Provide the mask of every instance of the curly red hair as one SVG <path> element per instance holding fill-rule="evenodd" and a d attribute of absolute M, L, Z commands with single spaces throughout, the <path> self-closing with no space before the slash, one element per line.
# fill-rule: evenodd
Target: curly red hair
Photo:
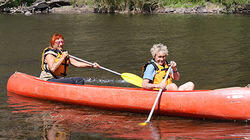
<path fill-rule="evenodd" d="M 56 40 L 61 39 L 65 40 L 64 39 L 64 37 L 60 34 L 55 33 L 51 38 L 50 41 L 50 45 L 53 46 L 54 45 Z"/>

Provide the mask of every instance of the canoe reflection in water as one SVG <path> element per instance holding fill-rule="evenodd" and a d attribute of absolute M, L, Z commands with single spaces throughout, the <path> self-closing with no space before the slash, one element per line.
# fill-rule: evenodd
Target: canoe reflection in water
<path fill-rule="evenodd" d="M 134 119 L 133 116 L 126 116 L 126 114 L 133 115 L 132 113 L 124 113 L 108 111 L 96 110 L 92 108 L 86 108 L 78 106 L 74 106 L 65 104 L 56 103 L 48 101 L 35 99 L 22 96 L 12 93 L 8 92 L 8 105 L 11 109 L 13 113 L 28 113 L 33 115 L 35 121 L 39 119 L 43 121 L 39 124 L 38 122 L 36 125 L 41 125 L 44 140 L 50 140 L 59 139 L 61 140 L 72 139 L 72 133 L 78 133 L 93 134 L 96 138 L 96 134 L 102 137 L 126 138 L 153 139 L 159 139 L 154 137 L 159 134 L 151 134 L 151 126 L 145 127 L 140 126 L 137 124 L 144 119 L 144 115 L 139 115 L 139 119 Z"/>
<path fill-rule="evenodd" d="M 236 139 L 234 138 L 241 139 L 249 138 L 250 132 L 248 125 L 237 123 L 230 121 L 225 122 L 221 121 L 212 121 L 188 119 L 162 116 L 154 117 L 154 123 L 146 126 L 137 125 L 145 120 L 145 115 L 125 112 L 107 111 L 94 109 L 92 108 L 76 106 L 29 98 L 8 92 L 8 105 L 11 109 L 13 113 L 30 113 L 34 120 L 40 120 L 40 123 L 36 123 L 42 132 L 43 138 L 51 140 L 56 139 L 83 139 L 82 137 L 89 139 L 94 138 L 110 137 L 111 138 L 138 139 Z"/>
<path fill-rule="evenodd" d="M 15 113 L 24 113 L 33 114 L 34 119 L 31 120 L 33 121 L 39 119 L 41 120 L 41 123 L 37 123 L 36 125 L 41 125 L 43 133 L 42 136 L 44 140 L 69 140 L 70 138 L 70 129 L 67 123 L 67 118 L 63 119 L 60 113 L 60 112 L 55 111 L 57 106 L 49 103 L 50 102 L 36 100 L 31 98 L 28 98 L 17 95 L 13 93 L 8 92 L 8 106 L 12 108 L 12 112 Z"/>

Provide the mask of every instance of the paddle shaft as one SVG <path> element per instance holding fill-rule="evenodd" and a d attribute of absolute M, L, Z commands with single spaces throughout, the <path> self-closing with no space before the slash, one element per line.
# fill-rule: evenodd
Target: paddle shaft
<path fill-rule="evenodd" d="M 93 66 L 94 64 L 85 60 L 79 58 L 71 55 L 68 56 L 76 60 L 89 64 Z M 101 66 L 98 67 L 102 69 L 110 72 L 121 76 L 122 74 L 114 71 Z"/>
<path fill-rule="evenodd" d="M 158 102 L 159 98 L 160 97 L 163 90 L 164 89 L 160 89 L 158 93 L 157 98 L 156 98 L 152 108 L 148 117 L 146 121 L 145 122 L 145 123 L 149 123 L 155 108 L 155 107 Z M 172 66 L 170 66 L 165 77 L 163 81 L 165 83 L 167 79 L 170 72 L 170 70 Z"/>

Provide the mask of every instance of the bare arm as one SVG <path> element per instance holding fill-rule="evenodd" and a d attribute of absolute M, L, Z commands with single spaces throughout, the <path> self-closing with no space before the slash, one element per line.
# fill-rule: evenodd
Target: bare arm
<path fill-rule="evenodd" d="M 70 58 L 70 62 L 73 66 L 78 67 L 92 67 L 92 65 L 78 61 L 72 58 Z"/>
<path fill-rule="evenodd" d="M 78 61 L 73 58 L 70 58 L 70 62 L 73 66 L 78 67 L 90 67 L 99 68 L 100 67 L 99 64 L 98 64 L 94 62 L 93 65 Z"/>
<path fill-rule="evenodd" d="M 165 87 L 165 83 L 162 82 L 158 84 L 154 84 L 150 83 L 150 80 L 148 79 L 143 79 L 142 86 L 142 88 L 146 89 L 150 89 L 159 88 L 164 89 Z"/>
<path fill-rule="evenodd" d="M 170 61 L 170 65 L 172 66 L 173 72 L 173 79 L 175 80 L 179 80 L 180 78 L 180 74 L 177 70 L 176 66 L 177 66 L 176 62 L 172 61 Z"/>
<path fill-rule="evenodd" d="M 174 67 L 173 70 L 173 79 L 178 81 L 180 78 L 180 73 L 178 72 L 176 67 Z"/>
<path fill-rule="evenodd" d="M 48 54 L 45 58 L 46 60 L 50 71 L 53 72 L 58 68 L 63 61 L 66 56 L 65 56 L 61 58 L 56 62 L 55 63 L 55 58 L 52 54 Z"/>

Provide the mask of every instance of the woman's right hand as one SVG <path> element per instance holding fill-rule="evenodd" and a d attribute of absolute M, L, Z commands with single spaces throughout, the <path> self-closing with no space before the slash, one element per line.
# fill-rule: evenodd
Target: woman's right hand
<path fill-rule="evenodd" d="M 63 60 L 65 58 L 69 55 L 68 52 L 69 51 L 64 51 L 62 55 Z"/>
<path fill-rule="evenodd" d="M 164 90 L 166 88 L 166 84 L 163 82 L 162 82 L 158 84 L 159 88 Z"/>

